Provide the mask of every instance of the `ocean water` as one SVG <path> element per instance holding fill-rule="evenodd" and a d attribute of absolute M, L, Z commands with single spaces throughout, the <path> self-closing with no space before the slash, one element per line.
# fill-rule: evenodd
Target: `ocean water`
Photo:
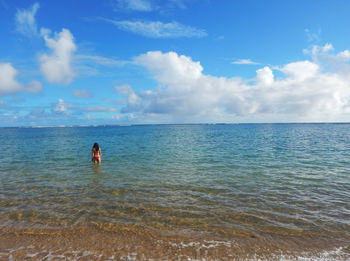
<path fill-rule="evenodd" d="M 0 166 L 0 226 L 1 232 L 0 257 L 9 258 L 48 259 L 48 255 L 75 260 L 80 258 L 131 259 L 162 258 L 173 259 L 208 259 L 237 258 L 289 260 L 304 258 L 303 260 L 350 260 L 350 124 L 262 124 L 204 125 L 151 125 L 88 127 L 36 128 L 0 128 L 1 151 Z M 91 163 L 91 149 L 94 142 L 98 142 L 102 150 L 102 165 Z"/>

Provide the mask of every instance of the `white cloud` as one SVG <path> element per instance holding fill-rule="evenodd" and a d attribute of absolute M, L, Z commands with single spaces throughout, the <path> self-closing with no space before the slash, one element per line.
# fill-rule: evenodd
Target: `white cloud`
<path fill-rule="evenodd" d="M 156 80 L 160 83 L 167 85 L 181 85 L 181 88 L 187 88 L 187 85 L 192 83 L 199 79 L 202 75 L 202 71 L 203 69 L 199 62 L 193 62 L 190 57 L 187 57 L 183 55 L 179 56 L 176 52 L 171 52 L 164 54 L 159 51 L 145 53 L 135 58 L 135 62 L 140 65 L 147 67 L 154 76 Z"/>
<path fill-rule="evenodd" d="M 333 44 L 328 43 L 326 44 L 322 47 L 321 48 L 323 52 L 327 52 L 332 50 L 335 48 L 331 45 Z M 314 48 L 314 50 L 317 49 L 321 49 L 316 47 L 318 46 L 314 46 L 313 50 Z"/>
<path fill-rule="evenodd" d="M 74 90 L 73 93 L 74 96 L 80 98 L 91 98 L 92 96 L 92 95 L 89 91 L 85 90 Z"/>
<path fill-rule="evenodd" d="M 160 52 L 149 52 L 135 58 L 135 62 L 140 65 L 146 66 L 162 87 L 157 90 L 142 93 L 143 105 L 144 113 L 167 114 L 175 115 L 177 117 L 182 117 L 211 114 L 217 110 L 216 106 L 220 103 L 221 95 L 217 94 L 224 92 L 225 85 L 234 85 L 236 81 L 235 79 L 228 80 L 224 78 L 218 78 L 201 74 L 203 69 L 199 62 L 194 62 L 188 57 L 171 52 L 164 54 Z"/>
<path fill-rule="evenodd" d="M 254 82 L 249 84 L 242 78 L 231 78 L 219 77 L 203 74 L 203 69 L 199 62 L 192 61 L 190 57 L 179 55 L 173 52 L 166 53 L 158 52 L 149 52 L 135 58 L 134 63 L 146 67 L 159 85 L 154 89 L 137 93 L 129 85 L 116 88 L 119 94 L 138 97 L 134 100 L 128 99 L 126 107 L 120 111 L 124 113 L 133 113 L 145 121 L 150 118 L 159 119 L 171 116 L 171 122 L 210 122 L 227 121 L 234 119 L 260 119 L 260 121 L 268 121 L 268 119 L 279 119 L 279 121 L 327 121 L 341 119 L 350 119 L 350 69 L 338 71 L 325 70 L 326 66 L 320 63 L 320 59 L 293 62 L 277 68 L 264 67 L 258 70 Z M 284 73 L 283 77 L 275 78 L 274 69 Z M 325 47 L 317 47 L 321 50 L 331 50 L 330 45 Z M 347 50 L 340 53 L 347 58 Z M 338 54 L 328 56 L 336 59 Z"/>
<path fill-rule="evenodd" d="M 255 62 L 249 59 L 238 59 L 240 60 L 233 61 L 232 64 L 248 65 L 256 65 L 260 64 L 260 63 Z"/>
<path fill-rule="evenodd" d="M 311 49 L 312 50 L 305 49 L 302 51 L 306 54 L 311 54 L 314 60 L 316 60 L 319 56 L 323 56 L 327 54 L 329 52 L 335 49 L 334 48 L 331 43 L 327 43 L 323 46 L 314 45 Z"/>
<path fill-rule="evenodd" d="M 346 50 L 337 54 L 337 58 L 344 59 L 346 61 L 350 60 L 350 51 L 348 50 Z"/>
<path fill-rule="evenodd" d="M 323 46 L 319 46 L 315 45 L 310 49 L 305 49 L 303 50 L 305 54 L 310 54 L 315 63 L 317 63 L 323 70 L 327 70 L 330 72 L 338 72 L 342 71 L 346 73 L 348 72 L 349 68 L 348 60 L 349 62 L 350 60 L 350 52 L 349 50 L 345 50 L 341 52 L 337 53 L 334 53 L 334 48 L 332 44 L 328 43 Z"/>
<path fill-rule="evenodd" d="M 119 29 L 135 33 L 146 37 L 153 38 L 178 38 L 182 37 L 193 38 L 199 38 L 207 36 L 207 34 L 205 30 L 195 28 L 187 25 L 183 25 L 177 22 L 164 23 L 160 21 L 120 21 L 116 20 L 104 19 L 106 21 L 116 25 Z"/>
<path fill-rule="evenodd" d="M 319 68 L 318 64 L 308 61 L 301 61 L 297 62 L 290 63 L 281 68 L 280 70 L 285 74 L 291 78 L 294 78 L 298 80 L 302 81 L 308 78 L 310 78 L 316 76 L 319 69 Z"/>
<path fill-rule="evenodd" d="M 153 10 L 153 8 L 151 2 L 147 0 L 116 0 L 115 3 L 115 7 L 116 11 L 121 10 L 140 11 L 148 12 Z"/>
<path fill-rule="evenodd" d="M 28 9 L 21 9 L 17 10 L 15 18 L 16 30 L 20 33 L 26 36 L 37 36 L 39 35 L 35 18 L 35 15 L 40 6 L 39 3 L 35 3 Z"/>
<path fill-rule="evenodd" d="M 68 107 L 66 103 L 65 103 L 63 99 L 59 98 L 57 104 L 53 106 L 53 112 L 55 112 L 57 114 L 69 115 L 69 113 L 67 109 Z"/>
<path fill-rule="evenodd" d="M 48 82 L 55 83 L 61 83 L 67 85 L 72 82 L 73 79 L 76 75 L 72 68 L 73 53 L 76 49 L 76 44 L 75 46 L 73 36 L 68 29 L 62 29 L 61 33 L 56 33 L 54 38 L 49 38 L 50 31 L 46 29 L 41 29 L 41 33 L 45 39 L 46 45 L 54 52 L 50 55 L 44 54 L 40 55 L 39 59 L 40 65 L 41 70 Z"/>
<path fill-rule="evenodd" d="M 141 98 L 136 94 L 132 87 L 126 84 L 124 85 L 116 86 L 115 89 L 118 94 L 127 96 L 127 107 L 123 108 L 122 112 L 126 113 L 127 112 L 138 110 L 139 110 L 142 102 Z"/>
<path fill-rule="evenodd" d="M 273 71 L 267 66 L 265 66 L 265 67 L 256 71 L 257 75 L 257 82 L 258 84 L 267 85 L 271 85 L 273 83 L 274 79 Z"/>
<path fill-rule="evenodd" d="M 32 81 L 31 83 L 27 84 L 22 84 L 16 80 L 17 74 L 18 76 L 18 71 L 9 63 L 0 63 L 0 95 L 15 94 L 13 93 L 22 92 L 27 92 L 36 93 L 41 91 L 42 89 L 42 85 L 40 82 L 36 81 Z"/>

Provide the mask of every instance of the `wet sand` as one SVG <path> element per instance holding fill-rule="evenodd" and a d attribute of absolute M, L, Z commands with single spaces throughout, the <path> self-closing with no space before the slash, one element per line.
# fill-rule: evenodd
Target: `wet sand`
<path fill-rule="evenodd" d="M 350 241 L 346 239 L 318 237 L 293 236 L 269 234 L 259 234 L 240 231 L 223 233 L 219 232 L 209 234 L 180 231 L 152 231 L 133 225 L 113 226 L 102 224 L 93 226 L 59 230 L 51 229 L 18 229 L 0 228 L 0 260 L 150 260 L 236 260 L 297 260 L 301 258 L 308 260 L 350 260 Z"/>

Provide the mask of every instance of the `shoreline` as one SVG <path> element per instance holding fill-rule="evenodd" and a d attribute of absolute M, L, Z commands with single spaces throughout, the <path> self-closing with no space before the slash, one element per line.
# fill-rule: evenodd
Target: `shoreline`
<path fill-rule="evenodd" d="M 310 258 L 308 260 L 321 260 L 325 259 L 346 260 L 350 259 L 350 242 L 347 238 L 282 236 L 283 235 L 238 233 L 231 236 L 214 235 L 190 234 L 175 235 L 168 232 L 152 231 L 133 225 L 124 225 L 111 229 L 107 225 L 103 226 L 89 226 L 70 229 L 24 229 L 0 228 L 1 243 L 0 248 L 0 259 L 46 260 L 48 256 L 70 260 L 133 260 L 152 259 L 185 260 L 199 259 L 242 260 L 298 260 L 298 258 Z"/>

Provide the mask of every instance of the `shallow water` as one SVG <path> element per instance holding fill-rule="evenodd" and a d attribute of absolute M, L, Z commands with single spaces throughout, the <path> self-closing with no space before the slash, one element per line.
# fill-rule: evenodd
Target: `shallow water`
<path fill-rule="evenodd" d="M 327 246 L 348 249 L 350 234 L 350 124 L 238 124 L 234 125 L 160 125 L 109 127 L 25 128 L 0 128 L 0 137 L 3 152 L 0 161 L 0 226 L 6 235 L 19 231 L 34 234 L 47 229 L 51 231 L 79 231 L 83 228 L 119 234 L 122 228 L 131 226 L 140 233 L 139 238 L 155 237 L 168 243 L 170 237 L 178 243 L 184 238 L 194 242 L 217 240 L 221 242 L 235 242 L 241 246 L 253 244 L 277 250 L 289 250 L 285 245 L 294 245 L 296 250 L 306 244 L 310 248 L 327 251 Z M 94 142 L 98 142 L 102 149 L 102 165 L 91 164 L 91 148 Z M 252 257 L 259 250 L 247 250 Z M 246 243 L 242 238 L 250 238 Z"/>

